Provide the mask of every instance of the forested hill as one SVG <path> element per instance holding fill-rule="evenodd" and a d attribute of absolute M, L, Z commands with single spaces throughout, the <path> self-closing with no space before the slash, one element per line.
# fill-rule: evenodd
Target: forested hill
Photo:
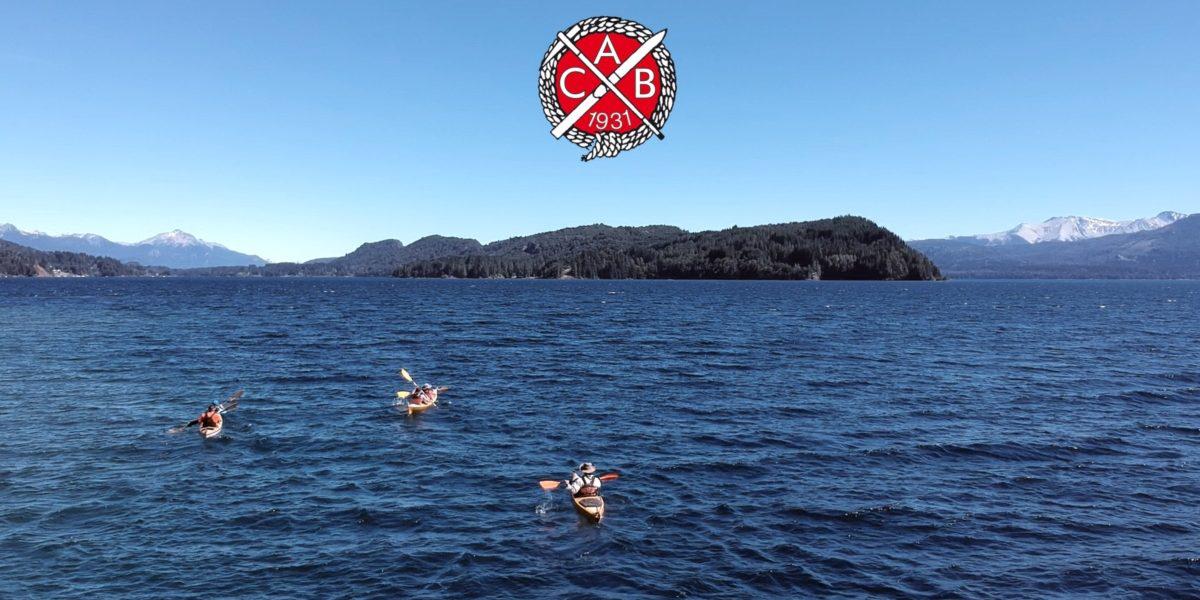
<path fill-rule="evenodd" d="M 635 228 L 598 225 L 568 229 L 496 242 L 482 247 L 481 251 L 412 262 L 394 269 L 398 277 L 445 277 L 478 278 L 504 277 L 632 279 L 794 279 L 925 280 L 941 278 L 938 268 L 892 233 L 865 218 L 847 216 L 817 221 L 760 226 L 693 233 L 666 226 Z"/>
<path fill-rule="evenodd" d="M 317 259 L 301 263 L 274 263 L 263 266 L 225 267 L 186 270 L 178 274 L 223 276 L 236 275 L 263 276 L 390 276 L 397 267 L 411 262 L 438 257 L 478 252 L 483 248 L 478 240 L 432 235 L 422 238 L 408 245 L 394 239 L 365 243 L 349 254 L 336 258 Z"/>
<path fill-rule="evenodd" d="M 74 252 L 37 250 L 6 241 L 0 240 L 0 276 L 30 277 L 39 276 L 132 276 L 153 274 L 163 269 L 154 270 L 125 264 L 115 259 Z"/>

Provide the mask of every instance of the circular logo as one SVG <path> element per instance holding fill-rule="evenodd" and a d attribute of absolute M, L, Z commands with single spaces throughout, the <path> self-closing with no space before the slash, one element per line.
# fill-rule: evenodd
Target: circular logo
<path fill-rule="evenodd" d="M 663 42 L 667 30 L 656 33 L 636 22 L 616 17 L 594 17 L 580 21 L 566 31 L 559 33 L 542 60 L 539 78 L 539 93 L 545 115 L 553 127 L 551 133 L 556 138 L 565 138 L 590 151 L 581 157 L 585 162 L 598 157 L 616 157 L 620 152 L 636 148 L 653 136 L 664 139 L 663 129 L 674 103 L 676 89 L 675 68 L 670 54 Z"/>

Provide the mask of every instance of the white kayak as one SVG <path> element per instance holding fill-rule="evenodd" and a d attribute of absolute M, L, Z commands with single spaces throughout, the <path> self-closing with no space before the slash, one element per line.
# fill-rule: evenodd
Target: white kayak
<path fill-rule="evenodd" d="M 223 428 L 223 421 L 222 424 L 218 425 L 214 427 L 201 427 L 199 430 L 201 436 L 206 439 L 214 438 L 220 434 Z"/>

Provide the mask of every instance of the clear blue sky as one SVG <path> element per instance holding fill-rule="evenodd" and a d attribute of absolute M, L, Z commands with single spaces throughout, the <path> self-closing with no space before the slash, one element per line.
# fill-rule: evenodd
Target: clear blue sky
<path fill-rule="evenodd" d="M 130 242 L 176 228 L 278 261 L 344 254 L 364 241 L 439 233 L 490 240 L 579 224 L 673 224 L 696 230 L 854 214 L 867 216 L 907 238 L 986 232 L 1066 213 L 1129 219 L 1168 209 L 1200 213 L 1200 1 L 762 3 L 638 2 L 457 3 L 451 2 L 7 2 L 0 6 L 0 221 L 54 233 L 91 232 Z M 580 164 L 581 149 L 551 137 L 535 91 L 539 62 L 556 31 L 584 17 L 607 14 L 635 19 L 656 30 L 666 27 L 679 75 L 678 100 L 662 140 L 615 159 Z"/>

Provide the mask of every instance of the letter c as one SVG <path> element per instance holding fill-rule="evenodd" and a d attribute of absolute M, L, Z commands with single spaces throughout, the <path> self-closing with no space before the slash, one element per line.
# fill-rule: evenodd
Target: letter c
<path fill-rule="evenodd" d="M 569 92 L 566 86 L 566 80 L 569 75 L 574 72 L 582 73 L 586 73 L 584 69 L 579 67 L 572 67 L 565 70 L 560 77 L 559 82 L 559 87 L 563 94 L 568 97 L 574 99 L 583 98 L 586 94 L 586 92 L 580 92 L 576 94 Z"/>

